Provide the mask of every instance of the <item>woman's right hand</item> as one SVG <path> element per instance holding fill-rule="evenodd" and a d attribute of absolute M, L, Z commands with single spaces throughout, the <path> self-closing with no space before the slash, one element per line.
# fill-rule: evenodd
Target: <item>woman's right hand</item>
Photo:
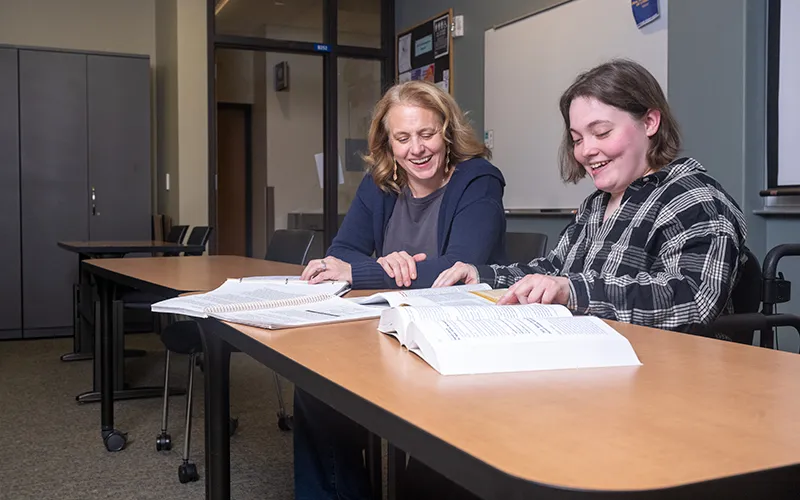
<path fill-rule="evenodd" d="M 417 279 L 416 263 L 426 259 L 426 254 L 419 253 L 412 256 L 403 250 L 399 252 L 393 252 L 376 260 L 380 264 L 389 277 L 395 279 L 396 283 L 398 287 L 410 287 L 411 281 Z"/>
<path fill-rule="evenodd" d="M 442 272 L 433 283 L 433 287 L 442 287 L 454 285 L 462 280 L 466 284 L 475 284 L 479 283 L 479 278 L 477 269 L 474 265 L 458 262 L 450 268 Z"/>

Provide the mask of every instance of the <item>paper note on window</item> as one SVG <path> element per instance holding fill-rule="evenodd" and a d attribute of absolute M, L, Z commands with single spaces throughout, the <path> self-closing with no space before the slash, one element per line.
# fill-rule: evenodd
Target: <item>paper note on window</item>
<path fill-rule="evenodd" d="M 324 153 L 318 153 L 314 155 L 318 176 L 320 188 L 324 187 L 323 173 L 324 165 Z M 338 158 L 338 184 L 344 184 L 343 171 L 341 159 L 342 158 Z"/>

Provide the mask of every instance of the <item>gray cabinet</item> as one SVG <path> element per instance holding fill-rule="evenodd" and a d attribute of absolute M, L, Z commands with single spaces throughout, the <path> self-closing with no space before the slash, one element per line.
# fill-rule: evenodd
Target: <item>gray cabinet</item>
<path fill-rule="evenodd" d="M 21 283 L 20 260 L 20 223 L 19 166 L 18 91 L 17 50 L 0 48 L 0 233 L 4 240 L 0 247 L 0 286 L 3 290 L 0 306 L 0 338 L 21 338 Z"/>
<path fill-rule="evenodd" d="M 14 330 L 26 338 L 71 335 L 73 322 L 73 286 L 78 280 L 78 256 L 59 248 L 56 243 L 61 240 L 150 240 L 151 186 L 150 161 L 150 88 L 149 61 L 146 57 L 0 47 L 0 191 L 1 228 L 8 244 L 0 245 L 0 273 L 3 299 L 0 317 L 0 338 L 10 338 Z M 9 296 L 17 298 L 17 302 L 5 300 Z"/>
<path fill-rule="evenodd" d="M 90 218 L 89 236 L 93 240 L 149 240 L 151 231 L 150 96 L 149 59 L 141 58 L 89 55 L 88 60 L 88 146 L 90 188 L 95 190 L 95 207 Z"/>
<path fill-rule="evenodd" d="M 19 92 L 22 234 L 23 320 L 26 336 L 47 336 L 51 333 L 40 329 L 66 328 L 72 324 L 72 284 L 77 281 L 76 257 L 55 246 L 58 240 L 88 240 L 88 221 L 89 195 L 87 180 L 86 56 L 81 54 L 32 50 L 19 50 Z"/>

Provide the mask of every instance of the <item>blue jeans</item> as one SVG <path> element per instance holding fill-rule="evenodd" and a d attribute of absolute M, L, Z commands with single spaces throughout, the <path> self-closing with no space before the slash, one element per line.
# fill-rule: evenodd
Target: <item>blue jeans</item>
<path fill-rule="evenodd" d="M 370 498 L 370 484 L 362 453 L 367 448 L 368 436 L 366 429 L 299 388 L 294 389 L 294 444 L 295 500 L 365 500 Z"/>

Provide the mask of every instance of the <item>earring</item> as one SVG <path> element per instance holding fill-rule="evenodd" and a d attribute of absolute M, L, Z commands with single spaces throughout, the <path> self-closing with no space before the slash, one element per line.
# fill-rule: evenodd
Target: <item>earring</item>
<path fill-rule="evenodd" d="M 397 173 L 397 163 L 395 159 L 394 161 L 393 175 L 392 179 L 396 182 L 398 178 Z"/>
<path fill-rule="evenodd" d="M 450 160 L 450 151 L 449 146 L 447 146 L 446 153 L 446 161 L 444 169 L 445 174 L 449 173 L 450 169 L 451 169 Z"/>

